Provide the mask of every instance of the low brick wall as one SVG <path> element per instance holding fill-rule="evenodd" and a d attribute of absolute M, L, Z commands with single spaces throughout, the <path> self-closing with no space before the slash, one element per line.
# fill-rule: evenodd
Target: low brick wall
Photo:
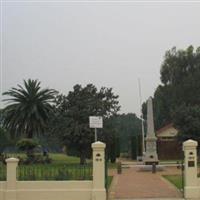
<path fill-rule="evenodd" d="M 17 181 L 16 183 L 16 187 L 17 187 L 15 192 L 16 200 L 69 200 L 90 200 L 92 197 L 92 181 Z M 6 199 L 6 193 L 12 191 L 7 191 L 6 188 L 6 182 L 0 182 L 0 198 L 1 200 L 8 199 L 7 197 Z"/>
<path fill-rule="evenodd" d="M 5 180 L 4 182 L 0 182 L 0 200 L 4 200 L 5 198 L 6 184 Z"/>
<path fill-rule="evenodd" d="M 91 199 L 92 195 L 92 181 L 18 181 L 17 184 L 17 191 L 16 196 L 17 194 L 17 199 L 22 200 L 34 200 L 38 199 L 45 200 L 81 200 L 79 199 L 87 200 Z"/>
<path fill-rule="evenodd" d="M 100 142 L 96 142 L 92 144 L 93 154 L 93 181 L 18 181 L 16 177 L 16 169 L 18 165 L 19 160 L 15 158 L 10 158 L 6 160 L 7 164 L 7 168 L 6 181 L 0 181 L 0 200 L 106 200 L 105 177 L 105 144 Z"/>

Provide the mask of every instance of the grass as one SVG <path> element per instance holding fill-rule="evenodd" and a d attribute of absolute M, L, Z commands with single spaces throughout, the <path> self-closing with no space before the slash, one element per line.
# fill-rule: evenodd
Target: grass
<path fill-rule="evenodd" d="M 113 178 L 113 176 L 108 176 L 107 182 L 108 188 L 109 188 L 112 182 Z"/>
<path fill-rule="evenodd" d="M 108 169 L 116 169 L 117 167 L 117 163 L 114 163 L 108 162 L 107 167 L 108 165 Z"/>
<path fill-rule="evenodd" d="M 183 184 L 182 181 L 182 176 L 180 175 L 164 175 L 162 176 L 174 185 L 180 190 L 181 190 L 183 186 L 181 185 Z"/>
<path fill-rule="evenodd" d="M 78 157 L 68 156 L 64 154 L 49 154 L 50 158 L 52 159 L 54 164 L 63 163 L 61 164 L 66 163 L 75 164 L 79 164 L 80 160 Z M 86 161 L 89 162 L 89 160 Z"/>
<path fill-rule="evenodd" d="M 78 157 L 70 156 L 65 155 L 67 154 L 57 153 L 49 153 L 49 157 L 52 159 L 52 163 L 55 164 L 63 164 L 65 163 L 66 164 L 68 163 L 73 164 L 71 163 L 76 164 L 74 163 L 78 164 L 80 160 Z M 27 158 L 26 157 L 26 154 L 22 153 L 18 153 L 14 154 L 6 154 L 10 156 L 8 157 L 19 157 L 23 159 Z M 88 159 L 87 161 L 89 161 Z"/>

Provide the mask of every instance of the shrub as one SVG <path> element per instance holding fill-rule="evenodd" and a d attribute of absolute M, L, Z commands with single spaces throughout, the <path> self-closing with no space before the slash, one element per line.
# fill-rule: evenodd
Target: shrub
<path fill-rule="evenodd" d="M 38 146 L 38 144 L 35 140 L 27 138 L 24 138 L 22 139 L 17 142 L 17 146 L 19 150 L 24 151 L 32 150 Z"/>

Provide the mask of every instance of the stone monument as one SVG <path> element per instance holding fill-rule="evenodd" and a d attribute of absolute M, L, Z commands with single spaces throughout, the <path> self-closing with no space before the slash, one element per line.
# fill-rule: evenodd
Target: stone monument
<path fill-rule="evenodd" d="M 153 163 L 158 164 L 159 160 L 158 161 L 157 149 L 157 145 L 156 143 L 157 139 L 155 135 L 154 126 L 153 111 L 153 107 L 152 98 L 150 97 L 147 102 L 147 135 L 145 141 L 146 139 L 146 151 L 144 156 L 143 161 L 145 165 L 152 165 Z"/>

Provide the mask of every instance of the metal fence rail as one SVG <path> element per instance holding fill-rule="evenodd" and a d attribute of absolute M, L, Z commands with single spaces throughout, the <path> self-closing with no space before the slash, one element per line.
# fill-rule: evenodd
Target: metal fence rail
<path fill-rule="evenodd" d="M 6 165 L 0 163 L 0 181 L 6 181 Z"/>
<path fill-rule="evenodd" d="M 17 169 L 17 179 L 20 180 L 24 180 L 22 181 L 28 180 L 32 181 L 35 180 L 92 180 L 92 164 L 88 164 L 82 165 L 75 164 L 57 165 L 47 165 L 43 164 L 45 165 L 19 165 Z"/>

